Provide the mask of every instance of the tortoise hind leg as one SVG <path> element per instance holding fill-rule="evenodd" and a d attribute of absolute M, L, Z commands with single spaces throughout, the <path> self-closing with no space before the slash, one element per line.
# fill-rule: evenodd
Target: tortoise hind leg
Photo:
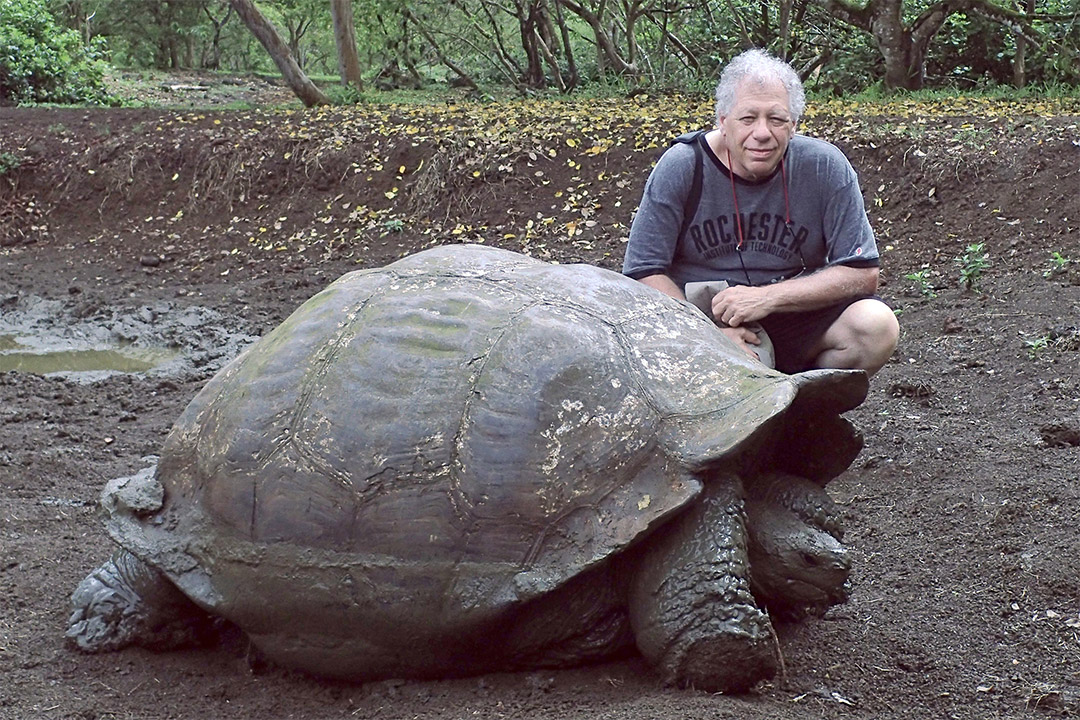
<path fill-rule="evenodd" d="M 741 483 L 736 476 L 721 476 L 708 479 L 702 496 L 678 518 L 649 538 L 631 584 L 629 608 L 635 639 L 642 654 L 653 664 L 666 682 L 712 691 L 743 692 L 775 674 L 779 660 L 769 616 L 757 607 L 750 590 L 748 575 L 747 540 Z"/>
<path fill-rule="evenodd" d="M 162 573 L 123 549 L 118 549 L 102 566 L 85 577 L 72 594 L 73 609 L 65 635 L 74 646 L 86 652 L 103 652 L 117 650 L 133 644 L 156 649 L 166 649 L 198 643 L 207 633 L 212 624 L 211 619 L 176 588 Z"/>
<path fill-rule="evenodd" d="M 547 667 L 561 667 L 608 659 L 633 650 L 634 642 L 625 606 L 625 584 L 620 577 L 620 569 L 615 563 L 606 563 L 572 579 L 554 592 L 535 599 L 520 609 L 504 634 L 510 666 L 520 668 Z"/>

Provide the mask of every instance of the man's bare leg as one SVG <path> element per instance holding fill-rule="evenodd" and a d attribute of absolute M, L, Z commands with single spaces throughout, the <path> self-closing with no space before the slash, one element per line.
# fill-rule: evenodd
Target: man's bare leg
<path fill-rule="evenodd" d="M 848 306 L 822 337 L 816 351 L 814 364 L 820 368 L 862 369 L 872 376 L 887 362 L 895 349 L 899 338 L 899 324 L 894 313 L 886 304 L 875 299 L 869 298 L 857 301 Z"/>

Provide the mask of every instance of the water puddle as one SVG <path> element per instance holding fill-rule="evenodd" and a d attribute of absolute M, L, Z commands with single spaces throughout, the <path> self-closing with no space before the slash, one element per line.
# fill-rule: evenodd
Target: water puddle
<path fill-rule="evenodd" d="M 103 301 L 83 298 L 50 299 L 34 295 L 0 296 L 0 373 L 15 371 L 28 374 L 59 376 L 77 383 L 93 383 L 114 375 L 147 374 L 162 377 L 209 377 L 257 338 L 242 331 L 240 319 L 202 306 L 183 306 L 163 300 L 135 306 L 113 305 Z"/>
<path fill-rule="evenodd" d="M 104 348 L 78 348 L 38 349 L 20 343 L 16 337 L 8 335 L 0 335 L 0 372 L 15 371 L 39 374 L 65 373 L 106 372 L 135 373 L 148 371 L 172 361 L 179 356 L 179 351 L 144 348 L 136 346 Z"/>

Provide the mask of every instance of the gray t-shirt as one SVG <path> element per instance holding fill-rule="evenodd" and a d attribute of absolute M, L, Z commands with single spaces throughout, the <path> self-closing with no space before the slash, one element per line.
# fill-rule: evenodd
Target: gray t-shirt
<path fill-rule="evenodd" d="M 760 285 L 835 264 L 863 267 L 878 266 L 879 255 L 853 167 L 838 148 L 822 140 L 795 134 L 790 142 L 782 164 L 770 176 L 759 181 L 750 181 L 731 175 L 700 134 L 695 140 L 702 160 L 701 194 L 696 213 L 680 239 L 679 233 L 684 221 L 684 204 L 691 190 L 696 158 L 694 145 L 684 142 L 674 143 L 661 157 L 647 181 L 640 205 L 632 224 L 622 272 L 636 279 L 659 273 L 668 275 L 681 288 L 689 281 L 725 280 L 730 283 Z"/>

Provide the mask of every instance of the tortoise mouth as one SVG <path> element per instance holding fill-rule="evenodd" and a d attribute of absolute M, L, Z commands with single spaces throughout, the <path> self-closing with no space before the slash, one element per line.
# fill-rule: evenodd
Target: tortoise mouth
<path fill-rule="evenodd" d="M 822 616 L 833 606 L 845 603 L 849 599 L 852 587 L 849 580 L 845 580 L 839 584 L 828 586 L 797 580 L 789 580 L 782 590 L 765 593 L 759 600 L 781 619 L 795 621 L 808 616 Z"/>
<path fill-rule="evenodd" d="M 823 578 L 816 578 L 812 580 L 802 580 L 790 579 L 786 584 L 784 595 L 794 602 L 815 605 L 831 605 L 846 601 L 849 596 L 851 585 L 845 573 L 844 578 L 837 580 L 827 580 Z"/>

